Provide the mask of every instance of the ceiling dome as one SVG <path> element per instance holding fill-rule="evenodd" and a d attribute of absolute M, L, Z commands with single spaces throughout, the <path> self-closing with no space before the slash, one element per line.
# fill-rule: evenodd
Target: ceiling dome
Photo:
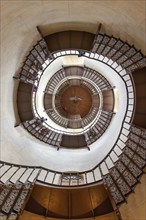
<path fill-rule="evenodd" d="M 139 183 L 139 179 L 145 165 L 146 131 L 142 128 L 146 123 L 145 95 L 143 92 L 145 88 L 145 58 L 139 48 L 145 53 L 145 37 L 144 33 L 145 27 L 145 2 L 134 1 L 132 5 L 130 1 L 87 1 L 85 5 L 82 1 L 39 1 L 35 2 L 31 1 L 2 1 L 2 50 L 2 138 L 0 172 L 1 181 L 0 198 L 1 209 L 0 218 L 5 219 L 18 219 L 25 200 L 30 194 L 32 187 L 37 183 L 52 188 L 54 193 L 58 191 L 58 195 L 53 197 L 52 190 L 48 190 L 47 196 L 50 200 L 46 201 L 46 195 L 42 187 L 42 194 L 38 194 L 38 188 L 35 193 L 35 208 L 41 208 L 43 218 L 49 216 L 55 217 L 54 213 L 63 218 L 69 219 L 73 217 L 80 218 L 81 214 L 95 218 L 99 211 L 97 203 L 107 209 L 109 203 L 104 203 L 98 199 L 102 192 L 99 187 L 98 195 L 87 186 L 103 183 L 104 194 L 110 194 L 112 198 L 115 212 L 102 218 L 120 219 L 119 212 L 115 207 L 127 200 L 127 196 L 135 190 L 135 184 Z M 67 209 L 60 209 L 63 205 L 62 201 L 55 198 L 59 195 L 65 200 Z M 42 201 L 36 199 L 41 195 L 46 203 L 41 207 Z M 140 217 L 142 213 L 138 212 L 130 218 L 132 219 Z M 35 215 L 28 216 L 26 212 L 26 219 L 35 218 L 42 218 Z M 132 195 L 132 210 L 136 210 L 134 200 Z M 88 99 L 88 108 L 81 102 Z M 97 28 L 97 22 L 103 24 L 101 33 L 101 25 Z M 88 195 L 81 193 L 83 187 Z M 80 191 L 71 190 L 76 187 Z M 130 202 L 128 197 L 128 204 L 131 209 Z M 80 197 L 78 202 L 75 195 Z M 12 80 L 13 74 L 16 80 Z M 61 187 L 60 190 L 53 189 Z"/>
<path fill-rule="evenodd" d="M 82 118 L 86 116 L 89 112 L 92 106 L 92 99 L 90 91 L 84 86 L 80 87 L 79 85 L 72 85 L 70 86 L 59 93 L 58 95 L 60 95 L 60 99 L 61 111 L 64 116 L 68 118 L 75 118 L 76 115 L 76 118 Z M 62 111 L 64 110 L 65 112 Z"/>

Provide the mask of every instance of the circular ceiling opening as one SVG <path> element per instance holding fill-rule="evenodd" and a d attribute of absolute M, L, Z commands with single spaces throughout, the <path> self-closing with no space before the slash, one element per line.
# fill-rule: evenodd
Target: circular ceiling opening
<path fill-rule="evenodd" d="M 61 107 L 59 111 L 62 115 L 68 118 L 75 117 L 79 117 L 83 118 L 84 117 L 89 113 L 92 106 L 92 98 L 91 93 L 87 87 L 78 85 L 71 85 L 66 88 L 62 89 L 59 94 L 60 96 L 60 105 Z"/>

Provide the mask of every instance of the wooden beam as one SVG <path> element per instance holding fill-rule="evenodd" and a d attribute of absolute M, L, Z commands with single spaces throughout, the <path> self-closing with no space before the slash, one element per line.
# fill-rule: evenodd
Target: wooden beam
<path fill-rule="evenodd" d="M 69 188 L 68 193 L 68 219 L 70 220 L 71 218 L 71 210 L 72 206 L 71 199 L 71 190 Z"/>
<path fill-rule="evenodd" d="M 90 188 L 88 188 L 88 191 L 91 205 L 91 209 L 93 217 L 93 219 L 95 219 L 95 215 L 94 210 L 92 198 L 90 192 Z"/>
<path fill-rule="evenodd" d="M 48 216 L 50 203 L 50 199 L 53 189 L 50 189 L 50 191 L 48 197 L 48 203 L 45 214 L 45 218 L 49 217 Z"/>

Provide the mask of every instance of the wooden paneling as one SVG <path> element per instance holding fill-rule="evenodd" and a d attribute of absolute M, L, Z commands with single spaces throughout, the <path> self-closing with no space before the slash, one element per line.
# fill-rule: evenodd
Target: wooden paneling
<path fill-rule="evenodd" d="M 44 96 L 44 105 L 45 109 L 53 108 L 52 107 L 52 95 L 51 94 L 47 94 L 47 92 Z"/>
<path fill-rule="evenodd" d="M 80 189 L 71 191 L 71 204 L 72 204 L 71 208 L 71 212 L 72 218 L 78 217 L 79 218 L 83 216 L 90 217 L 92 216 L 92 208 L 90 200 L 90 196 L 88 190 L 88 188 L 83 189 L 85 190 Z"/>
<path fill-rule="evenodd" d="M 134 124 L 135 124 L 144 128 L 146 128 L 146 68 L 145 68 L 138 70 L 134 72 L 133 71 L 133 76 L 135 84 L 136 92 L 136 107 L 134 120 Z"/>
<path fill-rule="evenodd" d="M 114 95 L 112 90 L 106 90 L 104 91 L 103 92 L 103 110 L 108 111 L 108 112 L 113 110 L 114 106 Z"/>
<path fill-rule="evenodd" d="M 18 113 L 21 121 L 24 122 L 24 121 L 33 119 L 32 106 L 32 86 L 31 84 L 27 84 L 22 82 L 20 82 L 18 88 L 17 97 L 17 101 Z"/>
<path fill-rule="evenodd" d="M 100 99 L 99 94 L 95 94 L 97 95 L 93 95 L 92 98 L 92 103 L 93 107 L 97 107 L 98 108 L 100 104 Z"/>
<path fill-rule="evenodd" d="M 79 49 L 90 50 L 92 47 L 93 42 L 94 38 L 95 35 L 91 33 L 80 31 L 62 31 L 64 32 L 59 32 L 46 36 L 45 39 L 47 43 L 48 47 L 48 49 L 52 52 L 59 50 L 66 49 Z"/>
<path fill-rule="evenodd" d="M 65 220 L 63 219 L 58 218 L 54 218 L 48 217 L 44 218 L 44 216 L 42 216 L 26 211 L 24 211 L 22 215 L 17 219 L 20 220 L 42 220 L 46 219 L 47 220 Z M 77 218 L 77 220 L 94 220 L 92 219 L 97 220 L 119 220 L 115 213 L 116 212 L 111 212 L 113 213 L 105 214 L 107 215 L 98 216 L 94 218 L 93 217 L 89 218 Z M 132 219 L 127 219 L 130 220 Z"/>
<path fill-rule="evenodd" d="M 79 148 L 86 147 L 87 145 L 87 143 L 86 143 L 84 135 L 73 136 L 69 135 L 63 135 L 62 138 L 61 146 L 69 148 Z"/>
<path fill-rule="evenodd" d="M 20 219 L 30 214 L 31 218 L 32 217 L 34 216 L 31 213 L 39 214 L 41 220 L 41 216 L 51 217 L 55 219 L 57 218 L 62 219 L 70 219 L 77 218 L 75 219 L 89 218 L 89 219 L 94 216 L 94 213 L 96 213 L 95 216 L 97 215 L 101 216 L 112 212 L 113 210 L 109 199 L 106 191 L 103 185 L 99 185 L 85 188 L 75 189 L 63 189 L 51 188 L 44 186 L 39 185 L 35 185 L 32 192 L 31 196 L 26 206 L 24 213 Z"/>
<path fill-rule="evenodd" d="M 65 75 L 68 76 L 82 76 L 83 74 L 84 69 L 82 67 L 76 66 L 72 66 L 70 67 L 66 67 L 64 68 L 65 72 Z"/>

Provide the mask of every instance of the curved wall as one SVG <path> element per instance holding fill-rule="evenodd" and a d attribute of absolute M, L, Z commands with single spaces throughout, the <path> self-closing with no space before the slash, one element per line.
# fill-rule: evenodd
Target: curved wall
<path fill-rule="evenodd" d="M 15 93 L 15 86 L 16 84 L 12 78 L 16 72 L 18 72 L 26 55 L 31 47 L 40 37 L 35 27 L 39 25 L 44 35 L 46 35 L 58 31 L 69 29 L 84 30 L 95 33 L 99 23 L 103 24 L 102 30 L 107 33 L 119 37 L 123 40 L 127 41 L 144 51 L 143 46 L 145 43 L 145 1 L 89 1 L 43 1 L 45 0 L 37 1 L 16 1 L 1 1 L 2 11 L 1 9 L 2 19 L 1 25 L 2 31 L 1 42 L 1 107 L 1 159 L 7 161 L 28 164 L 28 154 L 29 156 L 29 164 L 37 164 L 42 162 L 40 161 L 46 161 L 49 167 L 50 160 L 48 159 L 48 155 L 53 156 L 51 148 L 40 142 L 36 141 L 21 127 L 14 128 L 15 121 L 14 110 L 15 96 L 12 91 Z M 59 167 L 59 161 L 56 161 L 55 168 Z M 37 151 L 37 154 L 32 154 Z"/>

